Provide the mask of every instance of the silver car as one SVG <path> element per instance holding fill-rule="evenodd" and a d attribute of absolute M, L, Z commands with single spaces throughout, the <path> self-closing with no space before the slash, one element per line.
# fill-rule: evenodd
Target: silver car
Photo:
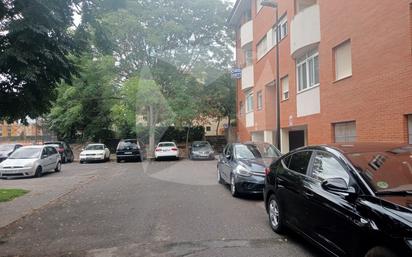
<path fill-rule="evenodd" d="M 41 177 L 43 173 L 52 171 L 57 172 L 61 171 L 61 159 L 60 155 L 55 148 L 51 146 L 42 145 L 40 146 L 28 146 L 22 147 L 17 150 L 7 159 L 0 164 L 0 178 L 15 178 L 32 176 L 37 177 Z"/>

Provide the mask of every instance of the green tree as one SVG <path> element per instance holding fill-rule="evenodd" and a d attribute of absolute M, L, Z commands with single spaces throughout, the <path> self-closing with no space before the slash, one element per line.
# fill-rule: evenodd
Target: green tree
<path fill-rule="evenodd" d="M 55 87 L 61 80 L 70 81 L 71 76 L 75 71 L 75 67 L 67 56 L 77 50 L 73 36 L 69 29 L 73 24 L 72 16 L 74 7 L 79 6 L 82 0 L 1 0 L 0 5 L 0 111 L 0 119 L 11 121 L 29 116 L 34 118 L 47 112 L 50 107 L 50 101 L 55 98 Z"/>
<path fill-rule="evenodd" d="M 111 109 L 115 100 L 116 102 L 114 83 L 116 72 L 115 64 L 113 58 L 105 56 L 93 57 L 89 55 L 85 55 L 80 58 L 76 58 L 75 62 L 79 68 L 79 75 L 72 78 L 73 84 L 61 83 L 57 90 L 58 97 L 53 106 L 50 113 L 47 118 L 50 127 L 53 131 L 57 132 L 60 137 L 71 139 L 81 136 L 82 141 L 91 140 L 95 141 L 109 137 L 112 123 L 111 116 Z"/>

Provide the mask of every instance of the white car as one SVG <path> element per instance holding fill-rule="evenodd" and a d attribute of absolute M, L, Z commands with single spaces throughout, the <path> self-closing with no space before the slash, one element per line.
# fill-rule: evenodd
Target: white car
<path fill-rule="evenodd" d="M 57 172 L 61 172 L 61 157 L 55 148 L 51 146 L 42 145 L 40 146 L 25 146 L 18 149 L 7 159 L 0 164 L 0 178 L 15 178 L 32 176 L 37 177 L 41 177 L 43 173 L 52 171 Z"/>
<path fill-rule="evenodd" d="M 79 160 L 80 158 L 80 163 L 82 163 L 90 161 L 106 161 L 110 160 L 110 150 L 103 144 L 88 144 L 85 149 L 84 148 L 80 154 Z"/>
<path fill-rule="evenodd" d="M 175 143 L 173 142 L 159 142 L 155 150 L 155 156 L 156 160 L 163 157 L 165 158 L 167 157 L 171 158 L 170 157 L 178 159 L 179 157 L 179 150 Z"/>

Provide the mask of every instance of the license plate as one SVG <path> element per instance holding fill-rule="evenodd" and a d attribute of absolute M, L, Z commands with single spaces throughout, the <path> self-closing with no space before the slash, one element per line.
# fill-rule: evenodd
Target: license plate
<path fill-rule="evenodd" d="M 125 154 L 130 155 L 133 153 L 131 152 L 125 152 Z"/>

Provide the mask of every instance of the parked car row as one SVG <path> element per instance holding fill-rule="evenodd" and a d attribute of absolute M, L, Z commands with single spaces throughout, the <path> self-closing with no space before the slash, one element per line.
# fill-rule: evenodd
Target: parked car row
<path fill-rule="evenodd" d="M 299 233 L 331 256 L 399 257 L 412 255 L 412 145 L 374 144 L 370 143 L 360 144 L 330 145 L 311 146 L 295 149 L 282 157 L 275 147 L 267 144 L 248 143 L 241 144 L 228 144 L 220 157 L 217 167 L 217 178 L 220 183 L 229 184 L 232 195 L 236 197 L 245 193 L 263 193 L 265 205 L 270 226 L 277 233 L 284 233 L 286 228 Z"/>

